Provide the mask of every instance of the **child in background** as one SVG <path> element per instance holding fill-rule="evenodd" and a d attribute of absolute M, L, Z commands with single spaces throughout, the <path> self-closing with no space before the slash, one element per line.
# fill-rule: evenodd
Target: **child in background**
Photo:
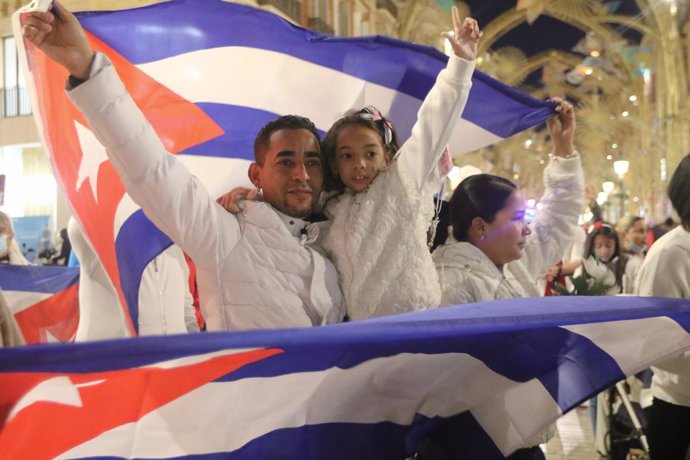
<path fill-rule="evenodd" d="M 582 268 L 584 275 L 588 278 L 593 278 L 611 286 L 608 295 L 623 293 L 631 294 L 634 290 L 634 276 L 628 268 L 628 257 L 623 253 L 618 235 L 614 227 L 606 222 L 596 222 L 590 229 L 585 245 Z"/>

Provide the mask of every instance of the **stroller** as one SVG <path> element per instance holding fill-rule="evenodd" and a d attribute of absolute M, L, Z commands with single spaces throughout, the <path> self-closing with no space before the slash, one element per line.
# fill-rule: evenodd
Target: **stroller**
<path fill-rule="evenodd" d="M 647 370 L 620 382 L 597 396 L 597 426 L 595 437 L 598 452 L 607 455 L 608 460 L 649 460 L 649 448 L 645 434 L 646 418 L 643 406 L 645 406 L 645 389 L 648 389 L 651 381 L 651 371 Z"/>

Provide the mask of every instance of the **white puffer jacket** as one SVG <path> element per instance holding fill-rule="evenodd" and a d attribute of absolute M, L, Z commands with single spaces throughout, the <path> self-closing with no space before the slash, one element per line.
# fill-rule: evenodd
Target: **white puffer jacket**
<path fill-rule="evenodd" d="M 297 327 L 340 321 L 344 313 L 335 267 L 315 249 L 299 243 L 290 233 L 273 208 L 264 203 L 254 203 L 243 216 L 233 216 L 217 204 L 204 187 L 173 155 L 168 154 L 157 135 L 127 92 L 109 61 L 102 54 L 97 54 L 89 80 L 68 92 L 72 100 L 85 116 L 99 141 L 106 146 L 109 158 L 125 184 L 125 189 L 151 220 L 194 260 L 197 267 L 200 299 L 208 330 Z"/>
<path fill-rule="evenodd" d="M 663 236 L 653 244 L 640 269 L 636 284 L 636 294 L 643 296 L 657 296 L 679 298 L 690 298 L 690 233 L 680 225 Z M 690 407 L 690 351 L 684 355 L 653 367 L 654 375 L 652 381 L 652 393 L 654 397 L 672 404 Z"/>
<path fill-rule="evenodd" d="M 452 131 L 464 109 L 471 86 L 471 77 L 476 63 L 451 55 L 447 67 L 438 76 L 435 84 L 428 94 L 419 110 L 411 136 L 402 146 L 391 164 L 372 183 L 367 191 L 354 194 L 348 191 L 327 203 L 326 213 L 331 220 L 329 230 L 323 244 L 333 259 L 341 278 L 341 285 L 348 309 L 348 316 L 354 320 L 438 307 L 441 297 L 436 273 L 427 245 L 427 231 L 433 216 L 433 195 L 438 191 L 440 183 L 437 164 Z"/>
<path fill-rule="evenodd" d="M 532 233 L 528 236 L 522 259 L 506 264 L 503 271 L 499 270 L 483 252 L 469 243 L 452 241 L 436 249 L 433 256 L 439 275 L 442 294 L 442 305 L 452 305 L 522 297 L 536 297 L 542 294 L 537 284 L 549 268 L 560 259 L 573 238 L 573 232 L 577 230 L 577 222 L 582 209 L 584 193 L 584 181 L 579 154 L 567 159 L 553 156 L 544 172 L 545 192 L 540 201 L 542 206 L 531 226 Z"/>

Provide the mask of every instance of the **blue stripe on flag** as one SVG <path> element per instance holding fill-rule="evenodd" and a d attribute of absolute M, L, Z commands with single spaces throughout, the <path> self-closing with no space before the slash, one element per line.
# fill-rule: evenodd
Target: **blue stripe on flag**
<path fill-rule="evenodd" d="M 0 264 L 0 288 L 7 291 L 19 291 L 45 293 L 49 293 L 53 294 L 68 288 L 78 282 L 79 278 L 79 269 L 74 267 L 52 266 L 20 266 L 16 265 Z"/>
<path fill-rule="evenodd" d="M 207 142 L 185 150 L 181 154 L 205 156 L 239 158 L 253 161 L 253 145 L 254 135 L 265 125 L 276 118 L 276 114 L 269 112 L 248 107 L 209 103 L 198 103 L 197 105 L 209 115 L 217 123 L 225 129 L 222 135 Z M 323 131 L 319 131 L 319 135 L 323 135 Z"/>
<path fill-rule="evenodd" d="M 131 215 L 120 228 L 115 242 L 117 259 L 120 270 L 121 283 L 126 299 L 132 322 L 138 333 L 138 295 L 143 271 L 151 260 L 172 244 L 172 241 L 151 222 L 140 209 Z"/>
<path fill-rule="evenodd" d="M 315 328 L 236 331 L 162 337 L 144 337 L 123 341 L 104 341 L 97 344 L 71 344 L 67 346 L 55 345 L 48 349 L 37 347 L 13 350 L 16 360 L 2 359 L 7 350 L 0 349 L 0 371 L 10 371 L 29 362 L 36 371 L 92 372 L 142 366 L 156 362 L 231 348 L 278 348 L 302 356 L 302 360 L 315 363 L 293 363 L 279 355 L 270 358 L 284 373 L 325 369 L 333 366 L 348 368 L 372 358 L 389 356 L 404 352 L 438 353 L 468 350 L 480 353 L 470 343 L 484 335 L 495 336 L 500 333 L 517 334 L 515 338 L 530 337 L 530 332 L 568 325 L 649 318 L 664 315 L 674 320 L 690 333 L 690 302 L 686 299 L 674 299 L 647 297 L 609 297 L 603 303 L 599 297 L 569 297 L 567 304 L 559 296 L 527 299 L 517 299 L 445 308 Z M 573 343 L 585 347 L 587 359 L 600 359 L 587 342 L 581 340 Z M 280 373 L 256 368 L 244 376 L 273 375 Z M 534 370 L 541 370 L 552 358 L 533 358 L 538 362 L 530 367 Z M 73 351 L 93 359 L 76 361 L 70 358 Z M 531 347 L 520 347 L 521 352 L 532 354 Z M 513 375 L 525 379 L 520 370 L 513 369 Z M 566 336 L 559 337 L 557 345 L 561 345 Z M 577 334 L 572 334 L 569 339 L 578 339 Z M 116 360 L 105 359 L 115 354 Z M 511 369 L 507 363 L 500 368 Z M 37 355 L 46 358 L 37 361 Z M 256 366 L 261 363 L 255 363 L 245 367 Z"/>
<path fill-rule="evenodd" d="M 98 31 L 97 35 L 134 64 L 143 64 L 194 51 L 227 46 L 240 46 L 280 52 L 390 88 L 396 88 L 405 93 L 422 99 L 434 83 L 436 74 L 445 66 L 446 57 L 435 49 L 381 36 L 346 38 L 328 36 L 293 25 L 273 13 L 247 6 L 215 0 L 174 0 L 169 2 L 142 8 L 112 12 L 92 12 L 78 14 L 80 21 L 90 31 Z M 172 31 L 165 34 L 167 47 L 143 46 L 132 47 L 131 43 L 151 43 L 152 36 L 160 36 L 161 30 Z M 383 49 L 384 53 L 376 53 L 381 60 L 376 66 L 368 65 L 370 53 Z M 158 24 L 154 29 L 149 24 Z"/>
<path fill-rule="evenodd" d="M 225 46 L 240 46 L 274 51 L 296 57 L 412 96 L 422 101 L 432 86 L 437 75 L 446 65 L 447 57 L 435 49 L 381 36 L 350 38 L 330 37 L 298 27 L 271 13 L 242 5 L 213 0 L 175 0 L 143 8 L 113 12 L 81 13 L 79 17 L 85 27 L 135 64 L 142 64 L 189 52 Z M 475 72 L 474 84 L 463 118 L 500 137 L 504 138 L 541 122 L 553 114 L 553 105 L 527 96 L 479 72 Z M 160 38 L 162 29 L 176 33 L 165 33 L 165 46 L 153 46 Z M 131 43 L 147 43 L 152 45 L 132 47 Z M 389 115 L 395 123 L 396 115 L 394 110 Z M 230 127 L 221 120 L 219 124 L 225 128 Z M 245 133 L 257 133 L 253 128 Z M 252 150 L 230 150 L 248 152 Z"/>

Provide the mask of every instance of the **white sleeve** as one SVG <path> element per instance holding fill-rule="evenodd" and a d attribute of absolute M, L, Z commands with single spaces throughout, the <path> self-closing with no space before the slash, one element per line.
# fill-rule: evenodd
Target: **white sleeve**
<path fill-rule="evenodd" d="M 639 271 L 635 285 L 635 293 L 640 296 L 653 296 L 679 298 L 690 298 L 690 265 L 689 260 L 690 252 L 676 247 L 665 248 L 660 251 L 655 251 L 653 246 L 651 252 L 647 255 Z"/>
<path fill-rule="evenodd" d="M 475 66 L 475 61 L 468 61 L 451 54 L 446 68 L 440 72 L 434 85 L 424 100 L 417 114 L 417 120 L 412 130 L 411 136 L 401 147 L 396 161 L 401 161 L 406 169 L 408 176 L 412 178 L 419 191 L 423 188 L 427 181 L 435 177 L 434 181 L 438 180 L 437 164 L 450 137 L 465 107 L 472 83 L 471 79 Z"/>
<path fill-rule="evenodd" d="M 573 157 L 565 158 L 552 156 L 549 164 L 545 169 L 544 174 L 545 194 L 540 198 L 541 207 L 537 212 L 536 218 L 530 227 L 532 232 L 528 237 L 522 261 L 528 272 L 536 280 L 543 276 L 546 271 L 562 258 L 566 249 L 573 239 L 573 233 L 578 230 L 578 219 L 582 211 L 584 196 L 584 180 L 580 156 L 577 152 Z"/>
<path fill-rule="evenodd" d="M 623 294 L 634 294 L 635 290 L 635 282 L 643 261 L 642 258 L 635 255 L 628 255 L 628 259 L 623 276 Z"/>
<path fill-rule="evenodd" d="M 129 195 L 143 210 L 147 216 L 200 266 L 206 268 L 217 265 L 220 258 L 227 254 L 240 239 L 240 227 L 236 217 L 224 211 L 209 194 L 203 185 L 184 167 L 180 161 L 166 151 L 160 139 L 126 90 L 110 61 L 99 52 L 94 61 L 90 79 L 68 92 L 70 98 L 84 115 L 97 138 L 105 146 L 108 157 L 121 178 Z"/>

